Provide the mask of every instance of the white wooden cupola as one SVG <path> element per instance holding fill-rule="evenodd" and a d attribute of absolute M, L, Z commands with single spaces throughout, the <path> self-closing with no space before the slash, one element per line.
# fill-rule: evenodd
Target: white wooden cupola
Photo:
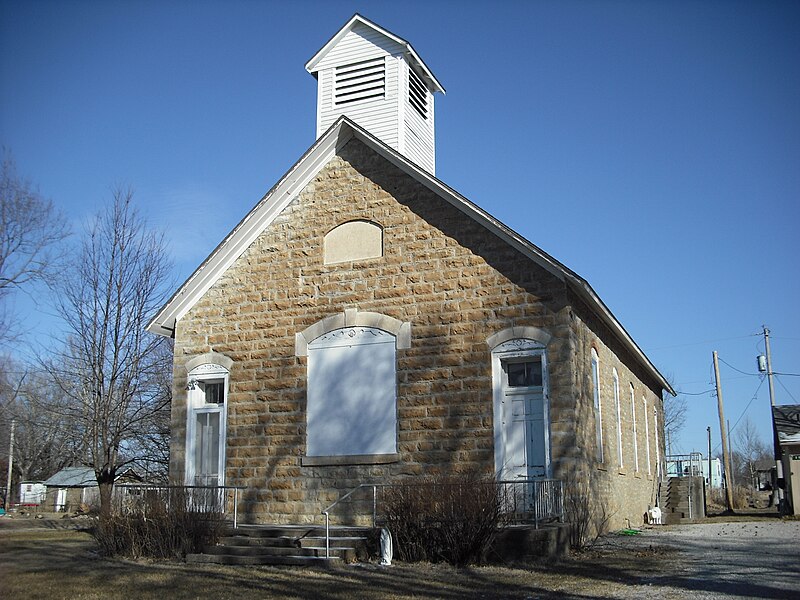
<path fill-rule="evenodd" d="M 443 88 L 409 43 L 356 13 L 304 66 L 318 80 L 316 137 L 320 137 L 340 116 L 344 115 L 430 173 L 435 174 L 434 92 L 444 92 Z"/>

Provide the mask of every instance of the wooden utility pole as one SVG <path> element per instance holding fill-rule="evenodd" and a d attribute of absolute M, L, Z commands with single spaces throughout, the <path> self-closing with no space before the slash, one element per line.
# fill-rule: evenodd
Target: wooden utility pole
<path fill-rule="evenodd" d="M 5 502 L 4 509 L 7 514 L 10 507 L 13 466 L 14 446 L 15 428 L 16 420 L 12 419 L 11 425 L 9 451 L 8 466 Z"/>
<path fill-rule="evenodd" d="M 767 374 L 771 406 L 770 410 L 773 432 L 773 436 L 774 456 L 776 468 L 776 479 L 783 479 L 784 477 L 780 446 L 772 408 L 775 406 L 775 400 L 773 382 L 773 375 L 771 359 L 771 354 L 769 338 L 769 329 L 764 325 L 762 325 L 766 352 L 766 360 Z M 777 500 L 779 508 L 782 506 L 784 498 L 784 491 L 779 485 L 773 495 L 773 500 Z"/>
<path fill-rule="evenodd" d="M 730 421 L 727 419 L 727 431 L 728 439 L 732 440 L 731 433 Z M 735 486 L 735 477 L 733 471 L 730 474 L 730 483 L 733 489 Z M 733 465 L 732 449 L 730 447 L 727 455 L 731 465 Z"/>
<path fill-rule="evenodd" d="M 707 427 L 708 443 L 708 455 L 707 459 L 708 467 L 708 489 L 710 490 L 712 487 L 712 460 L 711 455 L 712 451 L 711 430 L 711 426 Z"/>
<path fill-rule="evenodd" d="M 773 375 L 771 363 L 771 355 L 769 337 L 769 330 L 766 326 L 762 326 L 765 343 L 766 351 L 767 374 L 768 380 L 769 390 L 771 406 L 775 406 L 775 400 L 773 382 Z"/>
<path fill-rule="evenodd" d="M 716 351 L 713 351 L 713 362 L 716 384 L 716 389 L 722 446 L 722 450 L 726 477 L 726 497 L 727 509 L 732 512 L 733 508 L 732 493 L 730 479 L 731 467 L 729 457 L 727 443 L 727 437 L 725 429 L 725 424 L 722 393 L 718 362 L 718 355 Z"/>

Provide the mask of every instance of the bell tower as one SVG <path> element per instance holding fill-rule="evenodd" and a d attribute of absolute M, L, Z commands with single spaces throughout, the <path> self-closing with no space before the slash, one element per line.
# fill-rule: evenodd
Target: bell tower
<path fill-rule="evenodd" d="M 356 13 L 304 66 L 318 80 L 316 135 L 321 136 L 340 116 L 344 115 L 430 173 L 435 175 L 434 94 L 438 92 L 444 93 L 444 89 L 409 43 Z"/>

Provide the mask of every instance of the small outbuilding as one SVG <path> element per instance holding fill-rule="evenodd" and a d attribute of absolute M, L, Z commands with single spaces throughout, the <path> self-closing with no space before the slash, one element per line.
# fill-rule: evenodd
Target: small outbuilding
<path fill-rule="evenodd" d="M 46 489 L 46 497 L 44 506 L 57 512 L 76 510 L 82 504 L 88 507 L 99 506 L 100 501 L 99 488 L 94 469 L 90 467 L 67 467 L 54 475 L 44 482 Z M 117 475 L 114 483 L 142 483 L 143 479 L 132 470 L 129 469 Z"/>
<path fill-rule="evenodd" d="M 779 447 L 779 458 L 783 473 L 783 483 L 779 480 L 778 485 L 784 484 L 785 500 L 784 512 L 800 516 L 800 405 L 781 405 L 772 407 L 773 420 Z"/>
<path fill-rule="evenodd" d="M 20 483 L 19 500 L 20 505 L 27 506 L 36 506 L 40 505 L 44 502 L 46 491 L 46 487 L 43 481 L 24 481 Z"/>
<path fill-rule="evenodd" d="M 46 489 L 46 496 L 45 505 L 48 509 L 52 508 L 55 512 L 68 511 L 82 505 L 90 506 L 99 502 L 99 489 L 94 469 L 87 467 L 67 467 L 52 476 L 44 482 Z"/>

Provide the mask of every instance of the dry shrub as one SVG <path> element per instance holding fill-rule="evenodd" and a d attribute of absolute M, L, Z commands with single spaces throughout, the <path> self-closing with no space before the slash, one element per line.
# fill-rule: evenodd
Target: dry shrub
<path fill-rule="evenodd" d="M 395 554 L 402 560 L 411 562 L 418 561 L 445 562 L 458 566 L 484 561 L 500 526 L 504 525 L 503 503 L 500 496 L 500 489 L 494 480 L 483 478 L 464 478 L 455 480 L 432 480 L 416 484 L 389 486 L 384 489 L 383 506 L 386 517 L 386 524 L 393 537 Z"/>
<path fill-rule="evenodd" d="M 708 514 L 723 512 L 726 507 L 726 491 L 722 488 L 706 488 L 707 490 L 706 508 Z"/>
<path fill-rule="evenodd" d="M 589 482 L 573 482 L 565 487 L 565 516 L 570 528 L 570 546 L 575 550 L 582 550 L 593 544 L 608 528 L 608 524 L 613 514 L 604 503 L 591 499 L 595 496 L 591 493 Z"/>
<path fill-rule="evenodd" d="M 130 558 L 183 559 L 187 554 L 201 552 L 206 547 L 217 543 L 225 528 L 224 513 L 219 499 L 208 494 L 200 501 L 196 493 L 191 494 L 180 488 L 142 491 L 138 498 L 125 498 L 125 506 L 115 506 L 110 516 L 100 519 L 92 532 L 103 553 L 110 556 L 124 556 Z"/>

